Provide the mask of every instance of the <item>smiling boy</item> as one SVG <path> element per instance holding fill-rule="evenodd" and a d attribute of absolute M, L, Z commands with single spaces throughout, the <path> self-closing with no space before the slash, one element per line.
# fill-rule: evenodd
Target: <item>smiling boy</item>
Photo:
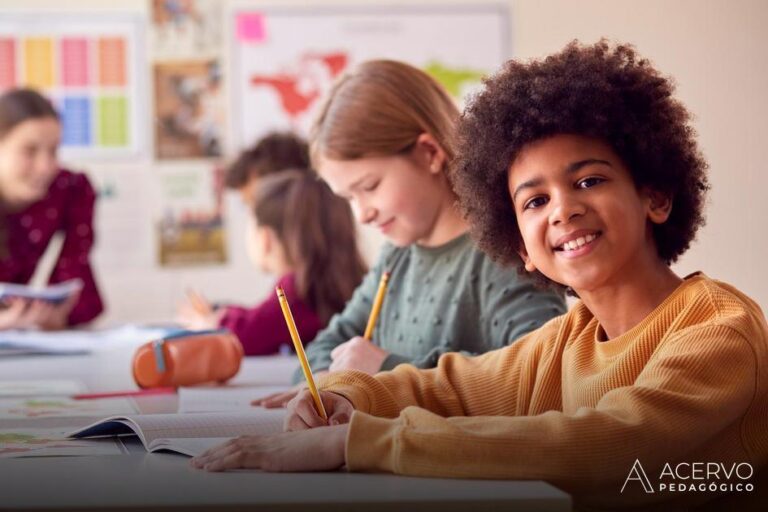
<path fill-rule="evenodd" d="M 530 63 L 509 62 L 470 104 L 460 126 L 460 162 L 453 177 L 459 199 L 479 245 L 498 262 L 519 264 L 554 286 L 566 286 L 581 299 L 569 311 L 508 347 L 473 358 L 451 353 L 440 358 L 437 368 L 423 371 L 406 365 L 371 377 L 354 371 L 330 376 L 320 387 L 331 426 L 323 426 L 306 392 L 293 401 L 287 428 L 299 431 L 268 438 L 240 438 L 204 454 L 193 462 L 212 471 L 241 466 L 281 470 L 333 469 L 345 464 L 351 471 L 385 471 L 410 475 L 473 478 L 543 479 L 572 493 L 578 507 L 613 509 L 621 506 L 672 509 L 703 505 L 735 489 L 719 487 L 695 492 L 662 492 L 663 468 L 703 462 L 729 467 L 746 464 L 753 470 L 752 495 L 764 492 L 758 480 L 768 461 L 768 328 L 759 306 L 733 287 L 698 273 L 681 279 L 668 267 L 688 248 L 703 220 L 702 210 L 708 181 L 686 109 L 672 97 L 672 85 L 628 46 L 612 46 L 603 41 L 590 47 L 572 43 L 558 54 Z M 628 481 L 638 460 L 655 489 L 652 493 L 636 481 Z M 727 499 L 753 498 L 742 493 Z"/>

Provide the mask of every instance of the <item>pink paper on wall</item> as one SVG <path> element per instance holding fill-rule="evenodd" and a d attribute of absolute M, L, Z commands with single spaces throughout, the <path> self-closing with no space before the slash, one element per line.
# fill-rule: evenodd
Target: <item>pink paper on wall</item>
<path fill-rule="evenodd" d="M 239 41 L 244 42 L 257 43 L 265 41 L 266 37 L 266 33 L 263 15 L 256 13 L 242 13 L 237 16 L 236 21 L 236 32 Z"/>
<path fill-rule="evenodd" d="M 4 89 L 14 87 L 16 84 L 16 54 L 15 56 L 16 47 L 15 40 L 11 38 L 0 38 L 0 89 Z"/>
<path fill-rule="evenodd" d="M 88 68 L 88 41 L 84 38 L 63 38 L 61 41 L 61 63 L 62 85 L 67 86 L 85 86 L 89 84 Z"/>

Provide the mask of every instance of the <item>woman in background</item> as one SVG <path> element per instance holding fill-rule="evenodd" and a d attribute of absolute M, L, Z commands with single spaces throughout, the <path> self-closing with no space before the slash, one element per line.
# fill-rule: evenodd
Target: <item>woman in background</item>
<path fill-rule="evenodd" d="M 61 137 L 61 124 L 57 113 L 49 101 L 35 91 L 27 89 L 14 89 L 0 96 L 0 281 L 23 284 L 28 283 L 55 233 L 64 232 L 63 246 L 48 281 L 52 284 L 79 278 L 83 285 L 81 291 L 58 303 L 18 298 L 5 299 L 0 307 L 0 329 L 24 328 L 59 329 L 91 321 L 102 312 L 103 306 L 89 262 L 89 254 L 94 243 L 93 218 L 95 193 L 86 176 L 60 168 L 57 153 Z"/>

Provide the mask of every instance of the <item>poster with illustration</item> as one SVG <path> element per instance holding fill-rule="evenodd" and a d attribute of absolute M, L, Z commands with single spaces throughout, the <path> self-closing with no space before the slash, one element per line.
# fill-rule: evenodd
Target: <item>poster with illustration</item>
<path fill-rule="evenodd" d="M 202 264 L 218 264 L 225 263 L 227 258 L 226 245 L 226 237 L 223 214 L 223 170 L 218 166 L 184 165 L 161 168 L 158 177 L 160 183 L 156 224 L 156 232 L 158 243 L 158 258 L 160 266 L 178 266 Z"/>
<path fill-rule="evenodd" d="M 189 61 L 156 63 L 154 67 L 155 109 L 155 150 L 157 159 L 179 159 L 203 157 L 217 157 L 221 155 L 221 137 L 224 120 L 223 116 L 224 102 L 219 65 L 216 60 Z"/>
<path fill-rule="evenodd" d="M 497 4 L 467 4 L 446 6 L 362 6 L 312 7 L 292 6 L 234 9 L 228 22 L 232 36 L 231 81 L 232 131 L 237 149 L 245 147 L 273 129 L 290 130 L 306 135 L 320 101 L 340 74 L 355 64 L 366 60 L 383 58 L 401 60 L 421 68 L 441 82 L 460 104 L 465 96 L 478 88 L 482 77 L 494 71 L 509 57 L 508 9 Z"/>
<path fill-rule="evenodd" d="M 222 1 L 218 0 L 150 0 L 152 26 L 151 31 L 151 42 L 154 55 L 160 58 L 183 58 L 198 57 L 202 55 L 213 55 L 220 50 L 221 42 Z"/>

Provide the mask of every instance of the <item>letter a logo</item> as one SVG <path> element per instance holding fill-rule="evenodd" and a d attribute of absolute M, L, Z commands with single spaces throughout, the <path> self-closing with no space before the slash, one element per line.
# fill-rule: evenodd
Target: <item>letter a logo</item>
<path fill-rule="evenodd" d="M 643 468 L 638 459 L 636 459 L 622 487 L 621 492 L 622 494 L 627 484 L 631 480 L 635 480 L 640 481 L 646 493 L 653 493 L 655 492 Z"/>

